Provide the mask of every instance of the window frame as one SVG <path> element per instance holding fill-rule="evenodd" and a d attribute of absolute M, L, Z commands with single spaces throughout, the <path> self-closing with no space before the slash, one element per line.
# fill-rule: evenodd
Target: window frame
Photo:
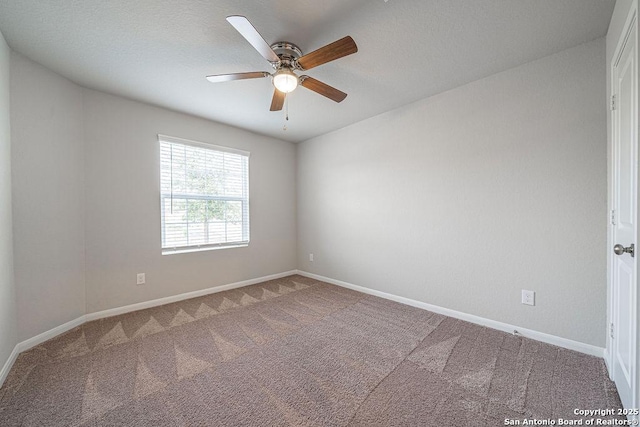
<path fill-rule="evenodd" d="M 160 134 L 157 135 L 159 166 L 159 181 L 160 217 L 161 222 L 160 227 L 161 247 L 162 255 L 166 255 L 222 249 L 246 247 L 250 244 L 250 193 L 249 189 L 250 161 L 250 152 L 234 148 Z M 247 197 L 231 196 L 220 196 L 198 195 L 171 192 L 164 195 L 162 189 L 162 143 L 172 143 L 196 147 L 218 152 L 236 154 L 246 157 L 246 169 L 243 190 Z M 167 198 L 182 200 L 189 200 L 236 201 L 242 203 L 242 230 L 243 240 L 231 242 L 219 243 L 196 244 L 183 246 L 164 247 L 166 227 L 165 222 L 165 202 Z"/>

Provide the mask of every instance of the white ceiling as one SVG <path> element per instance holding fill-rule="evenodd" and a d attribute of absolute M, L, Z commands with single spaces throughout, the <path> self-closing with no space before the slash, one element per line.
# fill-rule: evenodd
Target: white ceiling
<path fill-rule="evenodd" d="M 294 1 L 224 0 L 69 0 L 53 1 L 31 0 L 0 0 L 0 30 L 12 48 L 81 85 L 218 121 L 293 142 L 303 141 L 414 101 L 606 35 L 615 0 L 388 0 L 298 0 Z M 273 88 L 269 78 L 212 84 L 204 78 L 210 74 L 252 71 L 272 71 L 269 65 L 224 18 L 232 14 L 245 15 L 269 43 L 282 40 L 293 42 L 307 53 L 346 35 L 351 35 L 359 47 L 358 53 L 311 70 L 306 73 L 349 94 L 339 105 L 302 87 L 290 95 L 288 130 L 283 131 L 284 113 L 269 111 Z"/>

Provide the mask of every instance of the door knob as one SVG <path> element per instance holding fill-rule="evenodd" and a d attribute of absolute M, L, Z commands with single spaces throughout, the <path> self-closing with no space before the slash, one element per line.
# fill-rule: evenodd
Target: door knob
<path fill-rule="evenodd" d="M 624 246 L 620 244 L 616 244 L 613 249 L 615 254 L 617 255 L 621 255 L 625 253 L 629 253 L 633 258 L 634 256 L 635 248 L 634 244 L 632 244 L 628 247 L 625 248 Z"/>

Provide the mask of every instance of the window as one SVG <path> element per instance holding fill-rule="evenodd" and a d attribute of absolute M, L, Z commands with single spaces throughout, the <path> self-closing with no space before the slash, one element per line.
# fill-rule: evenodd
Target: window
<path fill-rule="evenodd" d="M 161 215 L 162 253 L 167 254 L 195 250 L 247 245 L 249 241 L 249 214 L 248 173 L 249 153 L 243 151 L 159 135 L 161 176 Z"/>

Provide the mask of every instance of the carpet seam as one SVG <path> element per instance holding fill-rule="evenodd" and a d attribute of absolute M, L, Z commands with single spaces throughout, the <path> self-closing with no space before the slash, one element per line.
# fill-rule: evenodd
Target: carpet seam
<path fill-rule="evenodd" d="M 358 413 L 361 406 L 366 403 L 369 398 L 376 390 L 384 380 L 397 370 L 400 365 L 405 362 L 408 358 L 415 350 L 435 329 L 435 328 L 431 331 L 421 339 L 416 344 L 399 363 L 380 380 L 372 390 L 368 393 L 366 398 L 359 404 L 357 405 L 356 409 L 353 414 L 345 425 L 347 426 L 351 424 L 351 423 Z"/>

